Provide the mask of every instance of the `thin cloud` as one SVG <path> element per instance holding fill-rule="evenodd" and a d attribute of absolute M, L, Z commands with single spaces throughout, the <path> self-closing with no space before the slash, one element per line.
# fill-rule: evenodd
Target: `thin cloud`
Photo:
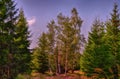
<path fill-rule="evenodd" d="M 33 17 L 27 20 L 29 26 L 32 26 L 34 23 L 35 25 L 36 19 L 37 18 Z"/>

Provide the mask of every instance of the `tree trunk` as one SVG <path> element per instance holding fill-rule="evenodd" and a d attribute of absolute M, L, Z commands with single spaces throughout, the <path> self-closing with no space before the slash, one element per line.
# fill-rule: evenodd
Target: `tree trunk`
<path fill-rule="evenodd" d="M 119 74 L 117 65 L 116 65 L 112 67 L 113 75 L 113 79 L 119 79 Z"/>
<path fill-rule="evenodd" d="M 59 46 L 57 46 L 56 53 L 56 74 L 61 74 L 61 63 L 60 65 L 61 59 L 61 53 L 60 55 L 61 51 L 60 48 L 61 50 L 60 45 L 58 40 L 57 43 Z"/>
<path fill-rule="evenodd" d="M 65 61 L 65 76 L 67 73 L 67 59 Z M 67 58 L 67 56 L 65 57 Z"/>
<path fill-rule="evenodd" d="M 7 73 L 7 77 L 10 78 L 10 69 L 8 65 L 8 67 L 7 70 L 8 68 Z"/>

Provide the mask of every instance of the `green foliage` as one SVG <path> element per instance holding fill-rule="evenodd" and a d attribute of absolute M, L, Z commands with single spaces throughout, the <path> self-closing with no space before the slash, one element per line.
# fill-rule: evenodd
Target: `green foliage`
<path fill-rule="evenodd" d="M 18 74 L 16 78 L 14 79 L 32 79 L 32 76 L 25 74 Z"/>
<path fill-rule="evenodd" d="M 48 42 L 47 44 L 46 34 L 44 32 L 39 39 L 39 47 L 35 49 L 34 53 L 33 51 L 32 59 L 32 63 L 33 67 L 32 65 L 33 70 L 41 73 L 45 73 L 48 69 L 49 64 L 48 61 L 48 53 L 47 48 L 48 50 L 47 46 Z"/>
<path fill-rule="evenodd" d="M 120 28 L 119 30 L 120 20 L 118 10 L 118 6 L 115 2 L 114 6 L 113 11 L 111 14 L 111 18 L 106 24 L 106 40 L 107 40 L 106 44 L 108 47 L 107 51 L 112 55 L 113 59 L 112 61 L 114 61 L 112 64 L 111 71 L 112 69 L 112 74 L 114 79 L 119 79 L 119 75 L 120 69 L 119 71 L 120 61 L 120 47 L 119 49 L 120 45 L 120 37 L 119 39 L 120 33 Z"/>
<path fill-rule="evenodd" d="M 57 58 L 55 58 L 59 61 L 57 63 L 61 65 L 59 66 L 63 66 L 65 70 L 65 74 L 68 70 L 73 70 L 77 67 L 76 66 L 80 65 L 77 62 L 79 61 L 80 55 L 80 49 L 81 45 L 80 47 L 82 41 L 81 40 L 82 38 L 80 37 L 82 37 L 80 33 L 80 30 L 82 22 L 81 18 L 78 15 L 78 13 L 76 9 L 74 7 L 71 12 L 72 16 L 71 14 L 71 17 L 64 16 L 61 12 L 57 17 L 56 30 L 57 31 L 56 40 L 56 45 L 58 46 L 56 46 L 58 50 L 57 51 L 57 55 L 56 53 L 57 57 L 56 55 Z M 60 70 L 60 67 L 59 68 Z"/>
<path fill-rule="evenodd" d="M 53 19 L 50 23 L 49 22 L 47 26 L 48 30 L 47 35 L 48 49 L 48 56 L 49 66 L 49 70 L 50 72 L 54 71 L 55 73 L 55 56 L 54 58 L 55 51 L 54 53 L 55 45 L 55 33 L 56 35 L 55 30 L 55 26 L 56 26 L 54 21 Z"/>
<path fill-rule="evenodd" d="M 28 49 L 29 45 L 29 39 L 28 41 L 29 35 L 28 29 L 27 25 L 26 20 L 24 17 L 24 16 L 23 12 L 20 12 L 20 16 L 18 16 L 18 9 L 16 9 L 16 3 L 15 5 L 14 1 L 10 0 L 0 0 L 0 5 L 1 3 L 0 8 L 0 55 L 1 53 L 0 58 L 0 78 L 6 77 L 6 79 L 12 78 L 12 79 L 16 77 L 18 73 L 24 73 L 28 71 L 29 66 L 28 66 L 30 59 L 30 53 Z M 21 30 L 18 30 L 19 29 Z"/>
<path fill-rule="evenodd" d="M 10 0 L 1 0 L 0 3 L 2 3 L 2 4 L 0 12 L 0 39 L 1 37 L 0 44 L 0 51 L 1 55 L 0 60 L 1 58 L 0 67 L 1 72 L 0 70 L 1 76 L 0 74 L 1 79 L 5 74 L 7 78 L 14 78 L 12 77 L 17 75 L 15 74 L 13 74 L 15 70 L 13 68 L 15 64 L 13 61 L 14 60 L 14 56 L 15 50 L 14 52 L 15 46 L 14 38 L 15 34 L 15 25 L 16 27 L 15 23 L 17 19 L 16 13 L 17 15 L 17 9 L 15 7 L 14 1 Z M 8 74 L 5 73 L 8 72 L 12 72 Z"/>
<path fill-rule="evenodd" d="M 119 79 L 119 75 L 120 69 L 119 71 L 120 62 L 119 64 L 120 60 L 120 47 L 119 49 L 120 45 L 120 38 L 119 40 L 120 32 L 119 26 L 120 22 L 119 15 L 117 7 L 119 6 L 115 3 L 114 6 L 113 12 L 111 14 L 111 19 L 106 22 L 106 25 L 101 24 L 99 21 L 95 21 L 92 28 L 90 34 L 89 32 L 88 43 L 86 45 L 85 50 L 81 58 L 80 62 L 81 68 L 84 72 L 90 76 L 95 75 L 93 74 L 98 74 L 98 78 L 100 78 L 104 77 L 106 79 Z"/>
<path fill-rule="evenodd" d="M 23 75 L 19 74 L 16 78 L 17 79 L 25 79 Z"/>
<path fill-rule="evenodd" d="M 80 51 L 80 48 L 82 36 L 80 33 L 80 30 L 82 22 L 81 18 L 79 17 L 76 9 L 74 7 L 73 10 L 71 12 L 72 16 L 70 17 L 64 16 L 60 13 L 57 17 L 57 21 L 52 20 L 47 26 L 48 30 L 46 34 L 44 32 L 40 37 L 38 47 L 34 52 L 32 56 L 32 62 L 34 66 L 33 69 L 37 70 L 39 72 L 44 72 L 38 70 L 41 70 L 46 66 L 41 66 L 46 64 L 44 62 L 48 62 L 49 70 L 50 72 L 53 71 L 57 73 L 61 73 L 65 71 L 66 73 L 69 70 L 74 70 L 79 68 Z M 44 59 L 45 61 L 43 62 Z M 47 71 L 47 66 L 46 69 Z"/>
<path fill-rule="evenodd" d="M 24 14 L 23 10 L 21 8 L 19 15 L 17 24 L 16 28 L 15 32 L 16 30 L 16 35 L 14 41 L 17 48 L 13 50 L 17 52 L 16 53 L 14 56 L 15 56 L 16 63 L 15 61 L 16 65 L 16 66 L 18 69 L 19 70 L 18 73 L 23 73 L 31 71 L 30 70 L 30 64 L 29 66 L 31 58 L 31 54 L 28 48 L 30 44 L 30 41 L 28 40 L 30 36 L 28 35 L 31 33 L 29 33 L 27 24 Z"/>
<path fill-rule="evenodd" d="M 92 75 L 97 74 L 98 74 L 100 78 L 102 75 L 105 79 L 108 75 L 108 72 L 110 68 L 112 63 L 112 59 L 110 53 L 106 51 L 107 48 L 105 44 L 104 36 L 105 34 L 104 27 L 103 23 L 98 20 L 95 20 L 94 24 L 93 22 L 93 26 L 92 28 L 90 33 L 89 31 L 88 42 L 86 45 L 85 50 L 81 58 L 80 62 L 81 66 L 81 70 L 82 70 L 88 74 L 92 76 Z"/>
<path fill-rule="evenodd" d="M 39 38 L 38 47 L 33 51 L 32 56 L 29 49 L 30 42 L 29 37 L 30 39 L 27 22 L 22 8 L 18 14 L 18 9 L 16 9 L 16 5 L 13 0 L 0 0 L 0 78 L 4 79 L 23 79 L 27 78 L 20 74 L 22 74 L 27 73 L 31 71 L 31 67 L 33 70 L 33 72 L 37 72 L 44 73 L 47 71 L 51 71 L 47 73 L 49 73 L 53 72 L 60 73 L 64 72 L 65 73 L 70 70 L 75 71 L 73 70 L 81 68 L 82 71 L 86 73 L 86 75 L 91 76 L 97 74 L 98 78 L 113 79 L 117 79 L 119 78 L 120 66 L 120 22 L 118 10 L 118 6 L 115 2 L 114 6 L 113 11 L 111 14 L 111 19 L 107 21 L 105 25 L 97 19 L 94 22 L 92 26 L 91 32 L 89 32 L 88 40 L 86 44 L 85 43 L 85 48 L 84 52 L 81 57 L 81 49 L 82 45 L 84 47 L 85 40 L 83 35 L 81 35 L 81 30 L 82 22 L 83 22 L 79 16 L 77 11 L 74 7 L 71 11 L 71 17 L 65 16 L 61 13 L 57 16 L 57 20 L 56 21 L 52 20 L 47 26 L 48 30 L 46 33 L 42 33 L 42 34 Z M 80 62 L 79 64 L 79 60 L 80 58 Z"/>

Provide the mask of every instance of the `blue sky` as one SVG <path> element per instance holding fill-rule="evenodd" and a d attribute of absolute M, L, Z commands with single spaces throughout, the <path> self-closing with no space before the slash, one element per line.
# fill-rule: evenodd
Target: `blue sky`
<path fill-rule="evenodd" d="M 39 37 L 42 32 L 47 30 L 46 27 L 48 23 L 49 22 L 53 19 L 56 19 L 56 16 L 60 13 L 62 13 L 67 16 L 70 16 L 70 13 L 72 8 L 76 8 L 78 12 L 80 17 L 82 18 L 83 22 L 81 30 L 82 34 L 84 34 L 87 39 L 88 33 L 89 30 L 90 32 L 90 29 L 94 20 L 96 17 L 101 19 L 101 21 L 105 21 L 105 20 L 110 18 L 110 14 L 112 11 L 114 2 L 117 2 L 119 6 L 120 4 L 120 1 L 118 0 L 15 0 L 16 3 L 18 8 L 23 8 L 25 15 L 28 21 L 29 27 L 30 30 L 32 35 L 31 40 L 32 40 L 30 48 L 33 48 L 37 46 L 38 37 Z M 119 7 L 120 10 L 120 5 Z"/>

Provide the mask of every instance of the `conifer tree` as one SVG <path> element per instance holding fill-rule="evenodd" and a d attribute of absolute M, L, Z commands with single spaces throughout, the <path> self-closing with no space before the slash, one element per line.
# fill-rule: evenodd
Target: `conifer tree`
<path fill-rule="evenodd" d="M 95 74 L 99 75 L 98 76 L 98 78 L 103 78 L 107 79 L 109 78 L 108 73 L 112 63 L 112 59 L 110 53 L 105 51 L 107 50 L 105 49 L 107 49 L 105 44 L 104 37 L 105 33 L 104 26 L 102 22 L 99 21 L 101 20 L 95 20 L 92 26 L 91 32 L 89 32 L 88 41 L 86 44 L 84 53 L 83 54 L 80 61 L 81 69 L 83 71 L 89 76 L 91 76 Z"/>
<path fill-rule="evenodd" d="M 5 14 L 6 10 L 5 12 L 5 6 L 3 1 L 0 1 L 0 55 L 1 53 L 0 58 L 0 78 L 4 77 L 2 76 L 7 74 L 4 73 L 5 68 L 4 68 L 7 63 L 7 53 L 6 49 L 7 45 L 6 39 L 7 35 L 6 37 L 7 34 L 4 27 L 5 27 L 5 23 L 4 22 L 5 18 Z"/>
<path fill-rule="evenodd" d="M 48 49 L 47 44 L 48 46 L 47 38 L 47 34 L 43 33 L 42 34 L 39 39 L 38 49 L 37 47 L 34 53 L 33 51 L 32 59 L 33 57 L 32 61 L 33 67 L 32 67 L 35 72 L 46 73 L 44 72 L 48 71 L 49 66 L 48 68 L 49 64 L 48 59 Z"/>
<path fill-rule="evenodd" d="M 119 73 L 120 69 L 119 71 L 120 61 L 120 42 L 119 44 L 120 40 L 120 37 L 119 39 L 120 33 L 120 29 L 119 28 L 120 24 L 120 20 L 118 10 L 118 6 L 115 2 L 113 10 L 111 14 L 111 18 L 106 24 L 106 45 L 108 46 L 108 50 L 107 50 L 110 54 L 111 52 L 112 57 L 113 55 L 113 60 L 114 62 L 112 64 L 112 68 L 111 68 L 113 76 L 113 79 L 119 79 Z"/>
<path fill-rule="evenodd" d="M 0 7 L 0 50 L 1 56 L 0 58 L 2 59 L 0 63 L 0 68 L 1 70 L 0 74 L 0 78 L 12 79 L 16 77 L 19 73 L 23 73 L 27 71 L 29 67 L 28 62 L 29 64 L 30 58 L 30 53 L 28 49 L 30 43 L 29 42 L 28 37 L 29 39 L 29 35 L 26 19 L 25 20 L 23 12 L 21 9 L 20 14 L 18 19 L 17 11 L 18 13 L 18 9 L 16 9 L 16 5 L 14 1 L 10 0 L 1 0 L 0 3 L 1 4 Z M 24 65 L 23 63 L 24 60 Z"/>
<path fill-rule="evenodd" d="M 28 27 L 26 19 L 24 15 L 24 13 L 22 9 L 21 9 L 19 13 L 17 25 L 15 30 L 16 32 L 16 36 L 14 40 L 14 41 L 17 48 L 13 51 L 17 51 L 16 52 L 14 56 L 16 61 L 15 60 L 16 66 L 17 68 L 18 66 L 18 73 L 24 73 L 29 71 L 30 69 L 30 64 L 29 66 L 30 62 L 30 58 L 31 60 L 30 53 L 31 55 L 29 48 L 30 43 L 29 39 L 30 35 L 29 36 L 30 32 L 28 31 Z"/>
<path fill-rule="evenodd" d="M 3 56 L 2 56 L 5 61 L 3 67 L 2 66 L 2 71 L 3 73 L 1 74 L 1 78 L 5 78 L 9 79 L 10 78 L 14 78 L 15 74 L 14 76 L 14 70 L 13 66 L 16 64 L 13 62 L 14 58 L 15 50 L 14 52 L 15 46 L 14 40 L 15 32 L 15 26 L 17 25 L 15 25 L 17 18 L 17 13 L 18 9 L 16 9 L 16 4 L 14 4 L 14 1 L 10 0 L 1 0 L 0 3 L 2 3 L 2 5 L 0 13 L 0 17 L 1 23 L 0 22 L 1 27 L 0 25 L 1 33 L 2 40 L 0 41 L 2 41 L 1 46 L 2 50 L 1 48 L 1 53 L 3 53 Z"/>

